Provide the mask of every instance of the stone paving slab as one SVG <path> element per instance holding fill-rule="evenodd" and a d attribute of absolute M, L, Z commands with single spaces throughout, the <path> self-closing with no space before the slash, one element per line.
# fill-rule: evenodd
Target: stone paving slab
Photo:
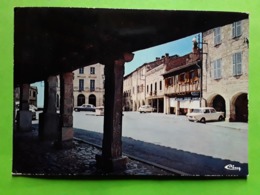
<path fill-rule="evenodd" d="M 70 149 L 56 149 L 51 142 L 40 142 L 38 138 L 38 131 L 33 131 L 31 132 L 22 132 L 24 133 L 15 132 L 14 139 L 13 156 L 13 175 L 48 176 L 86 176 L 90 178 L 93 176 L 174 176 L 174 174 L 158 168 L 135 160 L 129 159 L 127 164 L 127 168 L 125 171 L 115 172 L 104 172 L 96 167 L 95 155 L 101 153 L 100 149 L 91 145 L 85 143 L 78 140 L 73 140 L 73 147 Z"/>

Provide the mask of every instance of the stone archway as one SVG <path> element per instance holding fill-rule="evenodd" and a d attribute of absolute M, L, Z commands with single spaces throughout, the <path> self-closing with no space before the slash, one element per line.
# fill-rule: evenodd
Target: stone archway
<path fill-rule="evenodd" d="M 83 94 L 79 94 L 77 97 L 77 106 L 82 106 L 80 105 L 85 104 L 85 96 Z"/>
<path fill-rule="evenodd" d="M 234 120 L 238 122 L 248 122 L 248 100 L 247 93 L 241 93 L 243 94 L 239 94 L 234 101 L 234 107 L 235 111 Z"/>
<path fill-rule="evenodd" d="M 225 100 L 221 95 L 217 95 L 213 98 L 212 105 L 216 110 L 216 111 L 220 111 L 224 112 L 225 117 L 226 115 L 226 105 Z"/>
<path fill-rule="evenodd" d="M 96 96 L 93 94 L 92 93 L 89 97 L 89 102 L 88 100 L 89 104 L 95 105 L 93 106 L 96 106 Z"/>

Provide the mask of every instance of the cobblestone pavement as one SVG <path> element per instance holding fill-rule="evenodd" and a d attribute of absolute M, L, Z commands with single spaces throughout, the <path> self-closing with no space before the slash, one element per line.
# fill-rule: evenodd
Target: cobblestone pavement
<path fill-rule="evenodd" d="M 174 174 L 163 170 L 132 159 L 128 159 L 127 168 L 125 171 L 107 173 L 97 168 L 96 165 L 95 155 L 101 153 L 100 149 L 91 145 L 85 143 L 79 140 L 73 140 L 73 147 L 70 149 L 56 149 L 51 142 L 39 142 L 38 135 L 38 131 L 35 130 L 31 132 L 15 132 L 14 136 L 13 159 L 13 175 L 50 176 L 174 176 Z"/>

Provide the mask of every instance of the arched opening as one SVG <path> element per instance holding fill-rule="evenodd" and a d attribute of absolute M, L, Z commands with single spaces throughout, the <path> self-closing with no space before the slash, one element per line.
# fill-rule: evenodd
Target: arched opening
<path fill-rule="evenodd" d="M 91 104 L 95 106 L 96 106 L 96 96 L 93 94 L 92 93 L 89 97 L 89 104 Z"/>
<path fill-rule="evenodd" d="M 77 106 L 82 106 L 80 105 L 85 104 L 85 96 L 83 94 L 79 94 L 81 95 L 78 95 L 77 100 Z"/>
<path fill-rule="evenodd" d="M 235 121 L 240 122 L 248 122 L 248 100 L 247 95 L 248 94 L 244 93 L 240 95 L 239 95 L 236 100 L 235 103 Z"/>
<path fill-rule="evenodd" d="M 216 95 L 213 99 L 213 101 L 212 106 L 217 110 L 215 111 L 220 111 L 224 112 L 225 117 L 226 115 L 226 107 L 225 100 L 222 96 L 218 95 Z"/>

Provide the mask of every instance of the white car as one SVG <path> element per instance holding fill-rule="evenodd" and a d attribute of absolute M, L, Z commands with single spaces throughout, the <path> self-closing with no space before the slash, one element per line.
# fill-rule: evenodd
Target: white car
<path fill-rule="evenodd" d="M 224 114 L 224 112 L 218 112 L 212 107 L 204 107 L 195 109 L 190 113 L 189 113 L 186 115 L 189 121 L 193 121 L 205 123 L 207 121 L 212 121 L 217 120 L 221 121 L 225 119 Z"/>
<path fill-rule="evenodd" d="M 95 106 L 91 104 L 83 104 L 83 105 L 75 107 L 74 106 L 74 111 L 78 112 L 81 111 L 90 111 L 95 112 L 96 110 L 95 111 Z"/>
<path fill-rule="evenodd" d="M 143 106 L 139 107 L 138 111 L 141 113 L 152 112 L 155 110 L 151 105 L 141 105 Z"/>

